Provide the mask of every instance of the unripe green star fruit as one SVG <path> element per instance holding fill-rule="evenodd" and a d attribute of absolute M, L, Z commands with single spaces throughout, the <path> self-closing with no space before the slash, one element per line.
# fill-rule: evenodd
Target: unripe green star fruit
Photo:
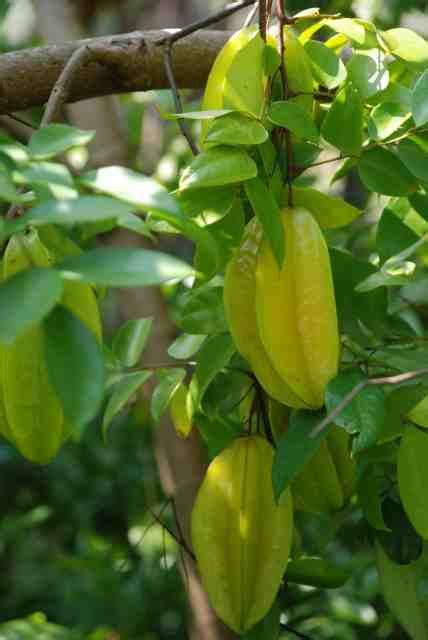
<path fill-rule="evenodd" d="M 180 382 L 170 401 L 169 409 L 172 423 L 178 436 L 184 439 L 188 438 L 192 429 L 192 423 L 190 409 L 188 399 L 188 388 L 186 384 Z"/>
<path fill-rule="evenodd" d="M 255 303 L 259 336 L 272 365 L 288 388 L 310 408 L 317 409 L 323 405 L 326 386 L 336 375 L 338 370 L 340 346 L 334 288 L 328 249 L 322 232 L 314 217 L 305 208 L 284 209 L 282 214 L 285 248 L 285 261 L 280 270 L 268 242 L 264 239 L 258 252 L 256 272 L 256 296 Z"/>
<path fill-rule="evenodd" d="M 50 461 L 56 454 L 63 440 L 64 434 L 64 422 L 61 404 L 50 382 L 44 354 L 44 339 L 42 326 L 37 324 L 18 336 L 12 345 L 2 346 L 2 371 L 4 398 L 7 419 L 14 443 L 23 456 L 35 463 L 44 464 Z M 32 258 L 26 249 L 24 242 L 24 234 L 17 234 L 10 239 L 5 252 L 3 277 L 6 279 L 33 266 Z M 40 251 L 37 256 L 39 266 L 47 266 L 51 264 L 48 253 Z"/>
<path fill-rule="evenodd" d="M 414 528 L 424 539 L 428 539 L 428 433 L 422 429 L 408 425 L 405 430 L 400 444 L 397 461 L 397 472 L 399 492 L 403 506 L 410 521 Z"/>
<path fill-rule="evenodd" d="M 3 374 L 2 368 L 1 364 L 3 356 L 3 346 L 0 342 L 0 434 L 9 441 L 13 443 L 13 435 L 8 423 L 4 401 Z M 4 266 L 2 261 L 0 264 L 0 283 L 3 282 L 3 270 Z"/>
<path fill-rule="evenodd" d="M 275 500 L 271 479 L 274 450 L 265 438 L 255 435 L 239 438 L 217 456 L 211 463 L 197 495 L 192 514 L 192 543 L 204 587 L 217 614 L 229 627 L 239 634 L 243 634 L 265 616 L 274 602 L 286 568 L 290 552 L 293 524 L 291 495 L 288 490 L 283 493 L 278 504 Z"/>
<path fill-rule="evenodd" d="M 7 423 L 14 443 L 24 457 L 35 463 L 46 464 L 56 455 L 61 445 L 70 434 L 71 427 L 64 418 L 62 407 L 49 379 L 44 350 L 44 326 L 38 323 L 19 336 L 12 345 L 2 347 L 0 353 L 2 357 L 1 369 L 3 381 L 3 394 Z M 51 266 L 55 261 L 55 254 L 51 253 L 41 241 L 37 231 L 31 228 L 29 231 L 12 236 L 6 248 L 3 264 L 3 278 L 7 279 L 17 273 L 35 266 L 43 268 Z M 61 302 L 91 330 L 101 342 L 101 322 L 96 298 L 90 286 L 79 282 L 66 282 Z"/>
<path fill-rule="evenodd" d="M 280 377 L 268 356 L 260 338 L 256 315 L 256 280 L 255 275 L 257 256 L 262 238 L 262 230 L 257 219 L 253 218 L 246 227 L 241 245 L 227 266 L 224 285 L 224 304 L 228 326 L 237 349 L 244 358 L 248 361 L 261 385 L 268 394 L 279 402 L 295 407 L 301 408 L 307 406 Z"/>

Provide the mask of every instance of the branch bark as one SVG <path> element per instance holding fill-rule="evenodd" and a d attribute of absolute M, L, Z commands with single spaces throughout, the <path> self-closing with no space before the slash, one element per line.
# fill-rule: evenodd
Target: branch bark
<path fill-rule="evenodd" d="M 91 47 L 103 49 L 105 63 L 98 61 L 90 61 L 82 68 L 71 85 L 68 103 L 106 95 L 170 88 L 165 71 L 162 46 L 157 46 L 156 42 L 165 37 L 169 30 L 157 31 L 136 32 L 110 37 L 93 38 L 8 53 L 0 56 L 0 114 L 17 111 L 45 104 L 63 68 L 75 51 L 85 45 Z M 206 30 L 194 33 L 175 43 L 172 54 L 175 78 L 179 88 L 204 88 L 210 70 L 216 56 L 232 33 L 225 31 Z"/>

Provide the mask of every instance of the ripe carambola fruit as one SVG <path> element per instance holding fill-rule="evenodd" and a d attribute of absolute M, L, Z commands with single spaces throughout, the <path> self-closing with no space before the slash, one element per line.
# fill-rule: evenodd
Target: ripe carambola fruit
<path fill-rule="evenodd" d="M 428 467 L 427 463 L 428 457 L 428 432 L 422 429 L 408 425 L 405 430 L 400 445 L 397 462 L 397 471 L 399 491 L 402 503 L 408 517 L 414 528 L 424 539 L 428 539 Z"/>
<path fill-rule="evenodd" d="M 354 492 L 356 481 L 356 462 L 350 457 L 349 444 L 349 435 L 341 428 L 334 426 L 328 435 L 322 442 L 318 451 L 303 468 L 291 485 L 294 503 L 296 508 L 306 511 L 321 513 L 333 513 L 342 509 Z"/>
<path fill-rule="evenodd" d="M 425 640 L 428 636 L 428 599 L 424 594 L 424 590 L 419 588 L 426 580 L 426 557 L 422 556 L 419 560 L 407 565 L 397 565 L 386 554 L 379 543 L 376 543 L 376 557 L 381 589 L 386 603 L 401 625 L 413 640 Z"/>
<path fill-rule="evenodd" d="M 224 305 L 229 328 L 237 349 L 250 364 L 259 382 L 269 395 L 280 402 L 290 406 L 302 408 L 307 406 L 289 387 L 280 377 L 268 357 L 259 335 L 256 316 L 256 287 L 255 272 L 258 252 L 262 238 L 262 229 L 257 219 L 253 218 L 246 227 L 241 245 L 229 263 L 226 270 L 224 286 Z"/>
<path fill-rule="evenodd" d="M 313 216 L 305 208 L 283 210 L 283 221 L 285 248 L 285 258 L 283 266 L 279 269 L 268 242 L 264 238 L 258 254 L 256 273 L 256 307 L 258 328 L 261 341 L 275 369 L 289 388 L 311 408 L 318 408 L 323 405 L 326 385 L 337 374 L 339 359 L 339 337 L 335 297 L 328 249 L 320 227 Z"/>
<path fill-rule="evenodd" d="M 192 513 L 192 542 L 203 584 L 218 615 L 230 628 L 240 634 L 244 633 L 267 614 L 275 598 L 288 562 L 293 528 L 292 505 L 290 493 L 286 490 L 277 505 L 274 498 L 271 476 L 274 452 L 270 444 L 261 436 L 247 436 L 236 440 L 211 462 L 197 496 Z"/>
<path fill-rule="evenodd" d="M 49 379 L 44 350 L 44 325 L 36 324 L 22 334 L 9 346 L 1 346 L 1 373 L 5 414 L 12 441 L 25 457 L 33 462 L 44 464 L 50 461 L 56 454 L 63 441 L 69 436 L 70 428 L 64 418 L 62 407 Z M 6 279 L 21 271 L 34 267 L 49 267 L 55 260 L 41 241 L 35 229 L 12 236 L 5 251 L 3 271 L 3 277 Z M 63 296 L 61 302 L 83 322 L 101 340 L 101 325 L 96 299 L 90 287 L 81 283 L 70 282 L 65 284 Z"/>

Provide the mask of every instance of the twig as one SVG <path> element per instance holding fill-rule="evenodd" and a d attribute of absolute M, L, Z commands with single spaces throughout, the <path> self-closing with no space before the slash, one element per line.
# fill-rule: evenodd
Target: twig
<path fill-rule="evenodd" d="M 50 95 L 40 126 L 44 127 L 51 123 L 57 116 L 62 106 L 67 100 L 71 85 L 75 74 L 92 55 L 91 48 L 85 44 L 73 53 L 69 60 L 63 69 Z"/>
<path fill-rule="evenodd" d="M 260 34 L 265 43 L 266 42 L 267 34 L 268 10 L 267 4 L 267 0 L 260 0 L 258 4 L 259 4 L 259 24 Z"/>
<path fill-rule="evenodd" d="M 259 8 L 259 2 L 255 2 L 254 5 L 248 14 L 243 24 L 243 28 L 247 27 L 250 25 L 254 18 Z"/>
<path fill-rule="evenodd" d="M 280 628 L 291 633 L 302 640 L 311 640 L 311 637 L 296 630 L 290 626 L 286 624 L 282 623 L 280 623 Z"/>
<path fill-rule="evenodd" d="M 184 549 L 195 562 L 195 556 L 191 550 L 188 546 L 184 539 L 182 539 L 173 532 L 150 508 L 149 511 L 154 519 L 162 526 L 177 543 L 180 547 Z"/>
<path fill-rule="evenodd" d="M 213 14 L 199 21 L 194 22 L 174 33 L 160 38 L 155 44 L 159 46 L 167 44 L 173 44 L 177 41 L 199 30 L 216 23 L 240 10 L 253 4 L 255 0 L 240 0 L 227 6 Z"/>
<path fill-rule="evenodd" d="M 323 420 L 314 428 L 310 434 L 310 438 L 315 438 L 331 424 L 362 390 L 369 386 L 397 385 L 428 375 L 428 368 L 424 368 L 416 371 L 412 371 L 392 376 L 388 376 L 369 379 L 364 380 L 359 382 Z"/>
<path fill-rule="evenodd" d="M 38 128 L 37 127 L 32 123 L 24 119 L 19 117 L 12 113 L 6 111 L 5 116 L 25 126 L 34 130 Z"/>
<path fill-rule="evenodd" d="M 164 52 L 164 62 L 165 70 L 174 100 L 175 108 L 177 113 L 182 113 L 183 109 L 181 101 L 175 79 L 173 70 L 172 55 L 172 49 L 173 43 L 169 41 L 166 45 Z M 192 153 L 194 156 L 198 155 L 199 150 L 192 136 L 188 125 L 183 118 L 179 118 L 178 123 L 180 130 L 187 141 Z"/>
<path fill-rule="evenodd" d="M 286 24 L 289 24 L 289 20 L 284 11 L 283 4 L 283 0 L 277 0 L 276 7 L 279 24 L 279 37 L 280 47 L 281 65 L 280 69 L 283 91 L 284 100 L 287 100 L 290 96 L 290 90 L 287 71 L 285 61 L 285 51 L 284 28 Z M 293 151 L 290 131 L 285 128 L 285 139 L 287 163 L 288 204 L 291 209 L 293 206 L 293 190 L 292 186 L 293 178 Z"/>

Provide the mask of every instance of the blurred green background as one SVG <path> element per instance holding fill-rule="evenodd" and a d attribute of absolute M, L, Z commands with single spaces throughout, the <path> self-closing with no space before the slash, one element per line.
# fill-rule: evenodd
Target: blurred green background
<path fill-rule="evenodd" d="M 0 572 L 0 636 L 3 640 L 41 638 L 56 640 L 168 640 L 185 638 L 188 614 L 185 591 L 178 569 L 179 553 L 175 542 L 152 515 L 161 511 L 166 503 L 159 482 L 155 458 L 153 432 L 150 423 L 125 413 L 114 423 L 104 443 L 99 423 L 91 424 L 78 444 L 70 442 L 53 463 L 42 469 L 27 462 L 4 441 L 0 442 Z M 386 611 L 380 596 L 370 547 L 357 512 L 348 518 L 337 540 L 328 546 L 328 552 L 353 575 L 345 588 L 328 593 L 312 589 L 290 588 L 283 597 L 283 622 L 314 639 L 349 640 L 388 638 L 398 640 L 406 637 Z M 189 158 L 188 150 L 174 123 L 163 124 L 155 105 L 168 109 L 169 91 L 131 94 L 117 101 L 121 112 L 128 164 L 156 176 L 171 189 L 175 186 L 179 169 Z M 79 34 L 95 35 L 153 28 L 181 26 L 221 6 L 222 2 L 190 0 L 96 1 L 68 1 L 76 20 L 62 35 L 72 40 Z M 428 15 L 426 0 L 338 0 L 319 2 L 323 12 L 339 12 L 372 20 L 387 28 L 402 23 L 428 37 Z M 52 37 L 41 18 L 42 0 L 0 0 L 0 48 L 5 51 L 41 44 Z M 301 516 L 300 524 L 306 548 L 316 554 L 335 524 L 318 518 Z M 117 299 L 109 295 L 104 303 L 107 335 L 118 322 Z M 341 186 L 352 199 L 366 200 L 359 185 L 351 181 Z M 341 242 L 360 244 L 362 252 L 371 243 L 365 239 L 361 240 L 361 229 L 352 229 L 353 237 L 341 238 Z M 185 254 L 190 247 L 172 237 L 165 249 Z M 0 121 L 6 133 L 26 138 L 17 123 Z M 243 11 L 220 26 L 229 29 L 239 27 L 245 18 Z M 287 11 L 292 12 L 309 7 L 307 2 L 288 0 Z M 39 109 L 23 115 L 36 123 L 41 118 Z M 163 510 L 162 521 L 172 526 L 170 509 Z M 68 5 L 66 0 L 50 0 L 51 8 Z M 197 104 L 200 95 L 192 93 L 186 97 Z M 296 637 L 284 631 L 283 639 Z M 34 615 L 30 620 L 9 622 Z"/>

